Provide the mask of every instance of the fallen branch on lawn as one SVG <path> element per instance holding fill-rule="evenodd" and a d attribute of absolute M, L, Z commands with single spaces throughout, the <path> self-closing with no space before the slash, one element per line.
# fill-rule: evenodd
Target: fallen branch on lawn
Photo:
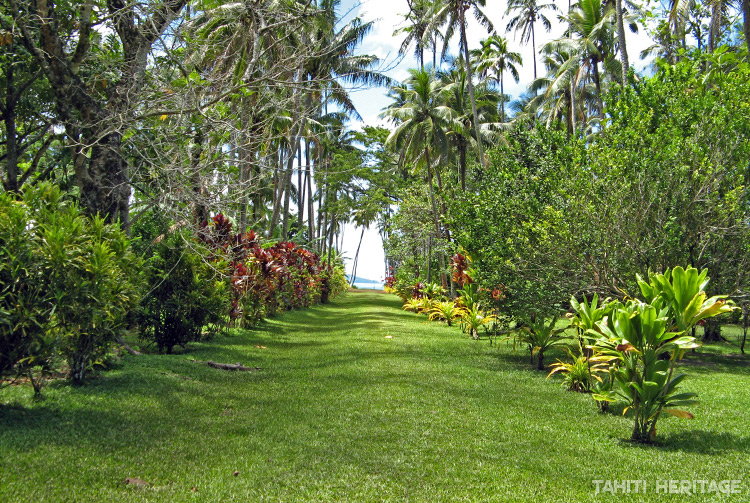
<path fill-rule="evenodd" d="M 142 353 L 132 348 L 124 342 L 121 336 L 117 336 L 116 342 L 122 346 L 125 350 L 131 354 L 136 355 L 141 355 Z"/>
<path fill-rule="evenodd" d="M 260 367 L 247 367 L 242 365 L 241 363 L 231 364 L 218 363 L 213 361 L 200 361 L 192 359 L 190 360 L 194 362 L 200 364 L 205 364 L 213 368 L 224 370 L 233 371 L 256 371 L 263 369 Z"/>

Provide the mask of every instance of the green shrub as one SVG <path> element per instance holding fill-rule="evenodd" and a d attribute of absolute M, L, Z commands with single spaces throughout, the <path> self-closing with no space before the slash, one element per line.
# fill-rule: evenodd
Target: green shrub
<path fill-rule="evenodd" d="M 656 434 L 656 424 L 661 414 L 665 413 L 684 418 L 693 418 L 692 414 L 677 407 L 694 404 L 694 393 L 677 391 L 686 374 L 675 374 L 675 364 L 687 350 L 698 346 L 694 337 L 687 335 L 697 322 L 734 310 L 724 300 L 724 296 L 708 297 L 705 290 L 708 283 L 707 270 L 700 272 L 691 266 L 686 269 L 676 267 L 661 274 L 650 274 L 647 282 L 638 275 L 638 283 L 645 301 L 634 299 L 613 306 L 609 315 L 596 322 L 589 333 L 599 337 L 593 346 L 597 357 L 607 357 L 611 362 L 609 387 L 599 386 L 593 397 L 599 401 L 622 401 L 626 406 L 625 411 L 632 411 L 635 419 L 631 440 L 639 442 L 651 442 Z M 662 359 L 661 354 L 670 354 L 669 360 Z M 574 306 L 580 316 L 582 306 Z"/>
<path fill-rule="evenodd" d="M 324 261 L 321 267 L 320 274 L 322 286 L 321 289 L 321 297 L 320 302 L 325 303 L 330 299 L 348 290 L 348 282 L 346 276 L 342 258 L 340 256 L 332 257 L 330 265 Z"/>
<path fill-rule="evenodd" d="M 100 217 L 88 218 L 81 215 L 76 205 L 63 199 L 60 189 L 47 183 L 26 188 L 19 200 L 9 194 L 0 195 L 0 324 L 0 373 L 28 372 L 34 383 L 33 368 L 47 369 L 55 356 L 60 355 L 67 360 L 70 376 L 76 384 L 83 382 L 87 372 L 107 351 L 110 344 L 125 327 L 126 315 L 137 303 L 139 294 L 138 281 L 141 262 L 131 250 L 127 236 L 115 225 L 107 225 Z"/>
<path fill-rule="evenodd" d="M 30 371 L 34 363 L 44 364 L 52 354 L 51 342 L 47 334 L 48 321 L 53 307 L 46 282 L 49 266 L 44 260 L 41 251 L 41 238 L 33 224 L 37 211 L 24 202 L 16 200 L 10 193 L 0 194 L 0 377 L 16 372 L 23 373 Z"/>
<path fill-rule="evenodd" d="M 229 309 L 229 286 L 225 275 L 221 274 L 223 267 L 222 262 L 209 262 L 200 252 L 201 248 L 188 232 L 174 232 L 159 240 L 151 249 L 151 256 L 147 258 L 147 278 L 150 290 L 143 300 L 139 317 L 142 339 L 156 344 L 159 351 L 172 352 L 174 346 L 184 346 L 190 342 L 202 340 L 206 327 L 217 327 L 225 323 L 225 317 Z"/>

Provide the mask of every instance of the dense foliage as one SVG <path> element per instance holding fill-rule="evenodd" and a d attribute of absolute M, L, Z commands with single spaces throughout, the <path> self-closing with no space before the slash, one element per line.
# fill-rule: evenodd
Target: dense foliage
<path fill-rule="evenodd" d="M 104 356 L 110 345 L 125 327 L 128 313 L 136 307 L 139 297 L 139 279 L 140 259 L 130 250 L 128 239 L 118 226 L 105 224 L 101 218 L 83 217 L 74 203 L 66 199 L 59 189 L 47 184 L 24 188 L 21 198 L 9 193 L 0 195 L 0 313 L 0 373 L 24 372 L 33 377 L 33 369 L 48 370 L 53 360 L 59 356 L 66 360 L 71 378 L 78 383 L 82 382 L 92 366 Z"/>
<path fill-rule="evenodd" d="M 501 283 L 507 292 L 502 308 L 518 318 L 564 310 L 569 294 L 593 293 L 620 296 L 637 288 L 633 278 L 652 269 L 660 271 L 680 262 L 707 269 L 713 278 L 712 287 L 729 294 L 743 292 L 748 286 L 747 262 L 750 239 L 747 159 L 750 155 L 750 125 L 747 114 L 738 112 L 748 107 L 750 74 L 746 62 L 736 67 L 732 73 L 708 80 L 701 74 L 702 58 L 665 67 L 653 77 L 644 79 L 609 99 L 608 120 L 589 142 L 568 140 L 564 134 L 541 126 L 529 128 L 520 124 L 507 136 L 508 143 L 490 154 L 491 163 L 484 174 L 485 185 L 452 206 L 456 239 L 474 258 L 479 282 L 488 289 Z"/>
<path fill-rule="evenodd" d="M 152 248 L 151 255 L 147 261 L 147 279 L 151 288 L 142 301 L 138 320 L 143 340 L 155 342 L 159 351 L 170 353 L 175 345 L 185 346 L 188 342 L 201 340 L 204 336 L 204 329 L 210 326 L 218 327 L 226 324 L 224 320 L 228 310 L 228 281 L 221 271 L 205 260 L 198 243 L 186 232 L 175 232 L 162 237 Z"/>
<path fill-rule="evenodd" d="M 138 247 L 149 256 L 147 267 L 150 290 L 143 300 L 139 318 L 142 339 L 155 343 L 160 351 L 171 352 L 174 346 L 199 340 L 229 325 L 253 326 L 264 318 L 287 310 L 309 306 L 341 293 L 347 287 L 342 264 L 336 263 L 329 267 L 321 262 L 319 256 L 290 242 L 271 243 L 262 246 L 259 238 L 253 230 L 242 234 L 234 234 L 232 222 L 220 213 L 205 223 L 194 233 L 187 229 L 177 231 L 158 215 L 152 214 L 134 227 L 141 239 Z"/>

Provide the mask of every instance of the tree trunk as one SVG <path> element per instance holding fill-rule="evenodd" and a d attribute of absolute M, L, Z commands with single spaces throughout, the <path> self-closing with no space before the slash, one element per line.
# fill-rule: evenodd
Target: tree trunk
<path fill-rule="evenodd" d="M 577 84 L 576 86 L 577 75 L 578 71 L 576 69 L 571 77 L 570 88 L 570 120 L 572 132 L 572 135 L 575 139 L 576 135 L 576 102 L 575 95 Z M 569 37 L 572 37 L 572 21 L 569 21 L 568 34 Z M 569 0 L 568 12 L 570 15 L 571 2 Z"/>
<path fill-rule="evenodd" d="M 190 147 L 190 176 L 193 193 L 193 221 L 199 225 L 203 222 L 207 222 L 209 217 L 209 212 L 205 202 L 205 193 L 203 185 L 203 181 L 200 175 L 200 159 L 203 147 L 203 129 L 199 126 L 194 128 L 192 141 Z"/>
<path fill-rule="evenodd" d="M 742 306 L 742 317 L 743 333 L 741 345 L 740 350 L 741 348 L 741 354 L 745 354 L 744 347 L 745 347 L 747 331 L 748 323 L 748 304 L 744 303 Z"/>
<path fill-rule="evenodd" d="M 462 1 L 459 6 L 460 24 L 460 31 L 466 69 L 467 75 L 467 82 L 472 110 L 472 115 L 473 119 L 477 145 L 478 158 L 481 166 L 486 168 L 486 161 L 483 148 L 476 103 L 472 78 L 472 72 L 466 35 L 466 29 L 465 12 Z"/>
<path fill-rule="evenodd" d="M 79 170 L 76 174 L 76 179 L 81 191 L 81 201 L 84 211 L 90 215 L 100 214 L 108 222 L 115 222 L 119 220 L 120 225 L 124 230 L 129 231 L 129 205 L 130 187 L 127 166 L 121 154 L 122 136 L 120 132 L 108 132 L 98 136 L 98 142 L 91 147 L 91 154 L 88 167 L 85 171 Z"/>
<path fill-rule="evenodd" d="M 6 102 L 3 110 L 5 127 L 6 145 L 6 180 L 5 187 L 8 192 L 18 192 L 18 161 L 17 134 L 15 118 L 16 114 L 15 107 L 15 92 L 13 74 L 13 63 L 7 65 L 6 74 Z"/>
<path fill-rule="evenodd" d="M 711 3 L 711 16 L 709 28 L 708 48 L 708 52 L 712 53 L 716 50 L 720 35 L 722 16 L 723 18 L 723 12 L 724 0 L 717 0 Z"/>
<path fill-rule="evenodd" d="M 717 342 L 723 340 L 721 333 L 721 326 L 719 321 L 714 318 L 707 318 L 704 328 L 703 342 Z"/>
<path fill-rule="evenodd" d="M 428 170 L 428 191 L 430 198 L 431 206 L 433 213 L 434 221 L 436 232 L 436 236 L 439 237 L 442 235 L 441 228 L 439 221 L 439 214 L 437 208 L 433 187 L 433 177 L 429 154 L 429 149 L 425 149 L 425 158 Z M 439 252 L 439 260 L 441 269 L 440 274 L 442 287 L 446 289 L 447 285 L 445 275 L 445 260 L 443 254 Z"/>
<path fill-rule="evenodd" d="M 303 171 L 302 142 L 300 138 L 298 145 L 298 162 L 297 185 L 298 198 L 297 203 L 298 212 L 297 219 L 297 232 L 301 234 L 304 227 L 305 196 L 305 188 L 303 178 Z"/>
<path fill-rule="evenodd" d="M 312 172 L 310 151 L 310 142 L 307 140 L 305 153 L 306 161 L 306 175 L 308 198 L 307 197 L 308 205 L 308 241 L 313 242 L 315 238 L 314 209 L 313 193 L 312 188 Z"/>
<path fill-rule="evenodd" d="M 575 94 L 575 75 L 571 78 L 570 89 L 570 119 L 572 134 L 575 139 L 576 133 L 576 117 Z"/>
<path fill-rule="evenodd" d="M 268 237 L 272 237 L 278 224 L 279 216 L 281 209 L 281 202 L 285 185 L 286 177 L 286 171 L 283 170 L 283 157 L 284 148 L 280 147 L 277 160 L 276 175 L 274 180 L 273 203 L 272 213 L 267 233 Z"/>
<path fill-rule="evenodd" d="M 459 155 L 459 171 L 461 188 L 464 193 L 466 190 L 466 146 L 463 142 L 459 137 L 458 151 Z"/>
<path fill-rule="evenodd" d="M 598 112 L 599 116 L 603 116 L 603 105 L 601 85 L 600 75 L 598 65 L 598 58 L 594 57 L 592 58 L 593 66 L 593 70 L 595 87 L 597 100 L 597 104 L 599 109 Z"/>
<path fill-rule="evenodd" d="M 235 136 L 239 138 L 239 142 L 234 145 L 235 157 L 238 161 L 239 188 L 238 192 L 239 220 L 239 226 L 237 230 L 239 234 L 244 234 L 247 229 L 248 189 L 250 174 L 250 154 L 248 144 L 248 136 L 249 130 L 248 117 L 250 113 L 248 100 L 243 98 L 240 108 L 241 117 L 240 122 L 241 125 L 239 134 Z"/>
<path fill-rule="evenodd" d="M 320 249 L 321 257 L 325 254 L 327 242 L 327 231 L 329 223 L 329 212 L 327 208 L 328 198 L 328 186 L 327 181 L 324 181 L 323 191 L 321 195 L 319 210 L 319 217 L 320 219 L 322 214 L 322 223 L 319 219 L 318 226 L 319 237 L 320 239 Z"/>
<path fill-rule="evenodd" d="M 365 227 L 363 226 L 358 246 L 355 255 L 353 266 L 351 283 L 352 287 L 356 279 L 356 274 L 358 262 L 358 257 L 360 250 L 365 230 Z"/>
<path fill-rule="evenodd" d="M 626 46 L 626 39 L 624 27 L 622 0 L 616 0 L 616 15 L 617 19 L 618 41 L 620 51 L 622 67 L 622 71 L 621 75 L 623 87 L 627 85 L 627 76 L 629 68 L 628 56 Z"/>
<path fill-rule="evenodd" d="M 535 35 L 534 24 L 533 21 L 531 26 L 532 44 L 533 66 L 534 76 L 534 80 L 538 79 L 537 78 L 537 65 L 536 58 L 535 39 Z M 536 95 L 536 90 L 535 93 Z"/>
<path fill-rule="evenodd" d="M 294 143 L 290 144 L 290 153 L 287 165 L 287 169 L 284 184 L 285 193 L 284 198 L 282 233 L 281 239 L 285 242 L 288 238 L 290 220 L 290 216 L 289 212 L 291 192 L 294 161 L 299 147 L 299 135 L 295 136 Z"/>
<path fill-rule="evenodd" d="M 334 237 L 336 226 L 336 220 L 335 216 L 332 216 L 330 223 L 328 234 L 327 255 L 327 263 L 329 271 L 332 267 L 331 261 L 332 259 L 332 253 L 333 247 Z"/>
<path fill-rule="evenodd" d="M 748 51 L 750 51 L 750 0 L 742 0 L 743 24 L 743 31 Z"/>
<path fill-rule="evenodd" d="M 541 350 L 537 352 L 537 369 L 540 370 L 544 370 L 544 354 Z"/>
<path fill-rule="evenodd" d="M 503 73 L 501 70 L 499 73 L 499 81 L 501 93 L 500 97 L 501 103 L 501 122 L 506 122 L 505 110 L 505 106 L 504 81 Z"/>

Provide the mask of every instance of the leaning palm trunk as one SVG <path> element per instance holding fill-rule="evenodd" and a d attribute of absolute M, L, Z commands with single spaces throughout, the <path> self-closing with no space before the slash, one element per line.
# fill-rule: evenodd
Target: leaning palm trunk
<path fill-rule="evenodd" d="M 721 22 L 723 15 L 723 9 L 725 0 L 716 0 L 712 2 L 711 11 L 711 18 L 709 28 L 708 52 L 713 53 L 717 47 L 717 45 L 720 36 Z"/>
<path fill-rule="evenodd" d="M 439 238 L 442 234 L 441 227 L 439 221 L 439 215 L 433 188 L 433 178 L 431 162 L 430 163 L 429 149 L 425 148 L 425 160 L 427 164 L 428 176 L 428 190 L 430 198 L 431 208 L 433 213 L 436 235 Z M 443 254 L 439 253 L 440 272 L 441 284 L 443 288 L 447 288 L 447 281 L 445 275 L 445 258 Z"/>
<path fill-rule="evenodd" d="M 460 18 L 460 31 L 463 49 L 467 75 L 467 81 L 471 105 L 476 137 L 478 155 L 481 166 L 485 167 L 486 163 L 482 143 L 480 132 L 477 109 L 472 78 L 472 73 L 466 33 L 465 11 L 462 5 L 459 12 Z"/>
<path fill-rule="evenodd" d="M 629 68 L 628 56 L 626 46 L 626 40 L 624 28 L 622 0 L 616 0 L 616 15 L 617 19 L 618 41 L 621 58 L 622 68 L 622 84 L 624 87 L 627 83 L 627 76 Z"/>
<path fill-rule="evenodd" d="M 312 242 L 315 238 L 314 209 L 314 205 L 312 187 L 312 172 L 310 150 L 310 143 L 308 139 L 306 143 L 305 153 L 306 167 L 305 166 L 308 197 L 307 199 L 308 207 L 308 239 Z"/>

